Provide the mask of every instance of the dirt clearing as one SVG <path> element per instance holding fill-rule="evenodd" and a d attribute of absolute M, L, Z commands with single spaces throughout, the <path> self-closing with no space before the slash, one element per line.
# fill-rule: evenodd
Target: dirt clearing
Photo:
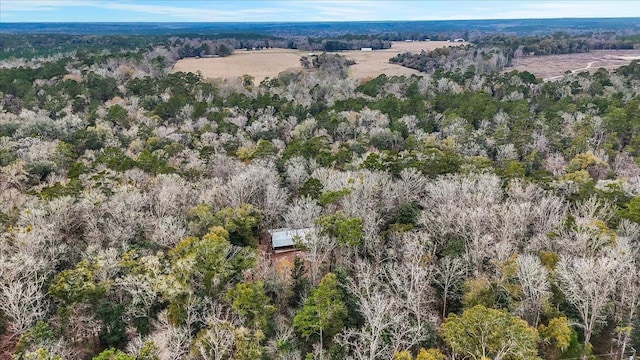
<path fill-rule="evenodd" d="M 555 80 L 561 78 L 567 70 L 575 73 L 585 71 L 595 72 L 598 68 L 613 69 L 629 64 L 633 60 L 640 60 L 640 50 L 593 50 L 588 53 L 557 55 L 553 55 L 534 57 L 530 57 L 514 60 L 515 67 L 506 69 L 507 72 L 515 69 L 521 71 L 528 71 L 541 78 L 548 80 Z"/>
<path fill-rule="evenodd" d="M 302 68 L 299 61 L 302 56 L 307 56 L 310 52 L 288 49 L 279 49 L 275 48 L 260 50 L 236 50 L 230 57 L 216 58 L 189 58 L 180 60 L 173 66 L 173 71 L 195 72 L 200 71 L 205 78 L 231 78 L 240 77 L 246 74 L 254 77 L 256 85 L 267 77 L 273 78 L 283 71 Z M 409 52 L 418 53 L 423 50 L 429 51 L 439 47 L 464 45 L 465 43 L 434 41 L 416 41 L 412 42 L 393 42 L 390 49 L 370 51 L 345 51 L 336 53 L 351 59 L 357 63 L 349 68 L 349 76 L 357 78 L 375 77 L 383 73 L 389 76 L 419 74 L 417 70 L 411 69 L 395 64 L 390 64 L 389 59 L 400 53 Z"/>

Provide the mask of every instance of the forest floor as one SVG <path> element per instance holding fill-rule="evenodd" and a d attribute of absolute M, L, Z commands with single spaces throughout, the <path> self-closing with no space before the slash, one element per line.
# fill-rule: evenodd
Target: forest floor
<path fill-rule="evenodd" d="M 274 78 L 284 71 L 302 69 L 299 59 L 303 56 L 308 56 L 310 52 L 291 49 L 272 48 L 260 50 L 236 50 L 231 56 L 220 58 L 188 58 L 179 60 L 173 67 L 173 71 L 195 72 L 200 71 L 205 78 L 231 78 L 240 77 L 246 74 L 254 77 L 255 83 L 259 83 L 267 77 Z M 358 79 L 378 76 L 383 73 L 389 76 L 419 74 L 419 71 L 394 64 L 390 64 L 389 59 L 400 53 L 410 52 L 418 53 L 423 50 L 429 51 L 439 47 L 463 45 L 467 43 L 460 43 L 440 41 L 415 41 L 411 42 L 392 42 L 392 47 L 388 49 L 371 51 L 342 51 L 337 53 L 357 63 L 349 67 L 349 76 Z M 317 55 L 321 52 L 313 52 Z"/>
<path fill-rule="evenodd" d="M 505 69 L 505 71 L 519 70 L 520 71 L 528 71 L 541 78 L 547 81 L 561 79 L 566 71 L 574 73 L 584 71 L 595 72 L 598 68 L 613 69 L 629 64 L 633 60 L 640 60 L 640 50 L 593 50 L 586 53 L 529 57 L 513 60 L 516 66 Z"/>

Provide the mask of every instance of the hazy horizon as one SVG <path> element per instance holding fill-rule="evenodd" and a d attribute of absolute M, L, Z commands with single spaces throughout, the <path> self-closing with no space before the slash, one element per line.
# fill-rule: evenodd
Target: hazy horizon
<path fill-rule="evenodd" d="M 286 24 L 302 24 L 325 23 L 387 23 L 424 22 L 434 22 L 441 21 L 445 22 L 484 21 L 496 21 L 503 20 L 507 21 L 514 20 L 578 20 L 582 19 L 586 20 L 609 19 L 632 19 L 636 18 L 640 20 L 640 16 L 634 17 L 568 17 L 546 18 L 517 18 L 457 19 L 429 20 L 355 20 L 351 21 L 347 20 L 329 20 L 323 21 L 319 20 L 297 21 L 2 21 L 2 23 L 11 24 L 150 24 L 200 24 L 204 25 L 209 24 L 277 24 L 281 23 Z"/>
<path fill-rule="evenodd" d="M 631 18 L 640 17 L 640 8 L 636 1 L 541 1 L 380 1 L 362 0 L 340 1 L 331 0 L 281 1 L 193 1 L 172 2 L 159 0 L 142 1 L 136 0 L 109 1 L 99 0 L 36 0 L 30 1 L 0 0 L 0 22 L 9 23 L 195 23 L 229 22 L 233 23 L 326 22 L 473 20 L 542 19 L 619 18 Z"/>

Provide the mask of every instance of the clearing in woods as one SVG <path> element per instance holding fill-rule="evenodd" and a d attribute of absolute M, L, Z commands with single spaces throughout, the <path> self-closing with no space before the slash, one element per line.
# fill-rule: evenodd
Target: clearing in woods
<path fill-rule="evenodd" d="M 302 56 L 307 56 L 310 52 L 290 49 L 271 48 L 262 50 L 236 50 L 231 56 L 220 58 L 188 58 L 180 60 L 173 66 L 173 71 L 195 72 L 200 71 L 206 79 L 240 77 L 246 74 L 253 76 L 256 84 L 267 78 L 273 78 L 283 71 L 302 69 L 299 61 Z M 633 60 L 640 59 L 640 50 L 594 50 L 587 53 L 527 57 L 514 60 L 514 66 L 505 69 L 505 71 L 528 71 L 545 80 L 553 80 L 561 78 L 565 72 L 595 71 L 599 68 L 614 69 L 628 64 Z M 390 49 L 367 51 L 342 51 L 337 53 L 357 63 L 349 67 L 349 76 L 358 79 L 375 77 L 383 73 L 389 76 L 419 74 L 419 71 L 398 65 L 389 63 L 389 59 L 400 53 L 429 51 L 439 47 L 464 45 L 464 43 L 437 41 L 416 41 L 412 42 L 393 42 Z"/>
<path fill-rule="evenodd" d="M 528 57 L 514 60 L 514 67 L 507 68 L 505 71 L 511 71 L 515 69 L 521 71 L 528 71 L 537 76 L 546 80 L 556 80 L 562 78 L 566 71 L 570 71 L 576 73 L 583 71 L 595 72 L 598 68 L 615 69 L 624 65 L 628 65 L 632 60 L 640 60 L 640 50 L 593 50 L 587 53 Z"/>
<path fill-rule="evenodd" d="M 283 71 L 302 69 L 299 61 L 302 56 L 307 56 L 310 52 L 291 49 L 272 48 L 261 50 L 236 50 L 231 56 L 220 58 L 188 58 L 179 60 L 173 67 L 173 71 L 194 72 L 200 71 L 205 78 L 231 78 L 240 77 L 246 74 L 254 77 L 256 85 L 267 77 L 273 78 Z M 410 52 L 418 53 L 423 50 L 428 51 L 441 47 L 466 45 L 465 43 L 438 41 L 414 41 L 412 42 L 392 42 L 392 47 L 388 49 L 371 51 L 343 51 L 337 53 L 355 61 L 355 65 L 349 67 L 349 76 L 356 78 L 375 77 L 383 73 L 389 76 L 419 74 L 419 71 L 394 64 L 390 64 L 389 59 L 400 53 Z"/>

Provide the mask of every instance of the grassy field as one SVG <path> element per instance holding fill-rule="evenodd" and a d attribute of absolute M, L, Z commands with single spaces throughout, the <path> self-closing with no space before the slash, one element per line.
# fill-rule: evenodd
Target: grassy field
<path fill-rule="evenodd" d="M 307 56 L 308 52 L 296 50 L 271 48 L 273 49 L 257 50 L 253 51 L 237 50 L 231 56 L 222 58 L 189 58 L 180 60 L 173 66 L 173 71 L 195 72 L 200 71 L 205 78 L 230 78 L 239 77 L 247 74 L 254 77 L 256 84 L 268 77 L 273 78 L 285 70 L 301 69 L 299 60 L 303 56 Z M 393 42 L 390 49 L 365 52 L 366 51 L 351 51 L 339 52 L 339 54 L 356 61 L 356 64 L 350 67 L 349 76 L 356 78 L 374 77 L 384 73 L 390 76 L 418 74 L 418 71 L 394 64 L 389 64 L 389 59 L 400 53 L 409 52 L 419 53 L 423 50 L 429 51 L 439 47 L 461 45 L 461 43 L 445 42 L 439 41 L 419 42 Z"/>

